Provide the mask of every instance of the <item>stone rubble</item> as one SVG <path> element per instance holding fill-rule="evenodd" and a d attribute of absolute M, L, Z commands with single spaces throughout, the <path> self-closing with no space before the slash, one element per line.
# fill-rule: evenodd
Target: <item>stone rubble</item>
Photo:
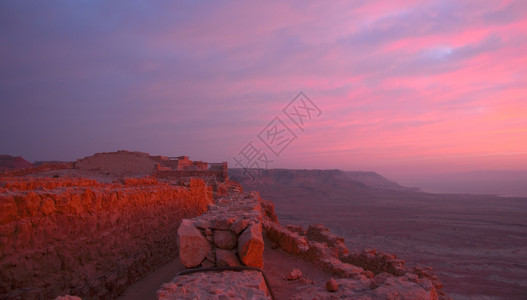
<path fill-rule="evenodd" d="M 350 252 L 344 243 L 344 239 L 331 233 L 329 229 L 320 224 L 310 225 L 307 231 L 292 225 L 285 227 L 264 217 L 263 224 L 268 237 L 281 248 L 287 252 L 300 257 L 321 267 L 326 271 L 341 278 L 336 279 L 337 285 L 329 281 L 325 287 L 307 287 L 293 299 L 334 299 L 350 297 L 364 299 L 452 299 L 441 290 L 442 285 L 431 269 L 418 267 L 406 268 L 403 260 L 398 260 L 396 256 L 375 250 L 364 250 L 360 252 Z"/>
<path fill-rule="evenodd" d="M 330 278 L 326 283 L 326 288 L 328 292 L 334 292 L 338 291 L 338 284 L 334 278 Z"/>
<path fill-rule="evenodd" d="M 302 272 L 298 269 L 294 269 L 284 278 L 287 280 L 295 280 L 299 279 L 303 276 Z"/>

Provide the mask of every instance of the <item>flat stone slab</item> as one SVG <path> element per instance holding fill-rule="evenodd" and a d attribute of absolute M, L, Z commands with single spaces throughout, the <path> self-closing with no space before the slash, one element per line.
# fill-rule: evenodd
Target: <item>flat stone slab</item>
<path fill-rule="evenodd" d="M 193 273 L 176 277 L 171 282 L 163 284 L 157 292 L 157 299 L 161 300 L 190 299 L 246 299 L 265 300 L 272 299 L 267 289 L 267 286 L 261 273 L 257 271 L 247 270 L 242 271 L 203 272 Z"/>

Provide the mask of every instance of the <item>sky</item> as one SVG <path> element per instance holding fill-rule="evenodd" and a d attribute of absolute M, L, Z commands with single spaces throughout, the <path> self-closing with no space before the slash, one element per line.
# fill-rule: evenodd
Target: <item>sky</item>
<path fill-rule="evenodd" d="M 485 170 L 527 170 L 527 1 L 474 0 L 400 1 L 142 1 L 27 1 L 1 0 L 0 8 L 0 154 L 19 155 L 29 160 L 74 160 L 96 153 L 124 149 L 171 156 L 188 155 L 191 159 L 272 168 L 370 170 L 394 176 Z"/>

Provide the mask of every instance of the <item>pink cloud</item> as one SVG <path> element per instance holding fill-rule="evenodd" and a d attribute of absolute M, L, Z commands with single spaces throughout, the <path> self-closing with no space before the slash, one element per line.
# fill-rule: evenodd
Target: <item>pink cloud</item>
<path fill-rule="evenodd" d="M 163 154 L 179 150 L 199 153 L 201 159 L 215 161 L 230 157 L 258 133 L 301 89 L 322 109 L 322 116 L 310 123 L 284 156 L 288 159 L 276 159 L 275 166 L 366 168 L 478 168 L 482 167 L 527 168 L 525 153 L 527 74 L 526 6 L 524 1 L 410 1 L 323 2 L 261 2 L 259 6 L 242 2 L 168 4 L 164 6 L 145 3 L 124 8 L 95 3 L 37 10 L 21 4 L 3 4 L 0 54 L 7 59 L 2 62 L 3 93 L 7 96 L 0 103 L 1 128 L 22 128 L 25 133 L 2 130 L 0 134 L 15 142 L 3 146 L 0 151 L 43 159 L 18 136 L 27 135 L 29 141 L 45 136 L 59 144 L 74 143 L 80 152 L 89 149 L 128 148 Z M 50 158 L 57 153 L 53 142 L 40 147 Z M 77 136 L 95 137 L 88 142 Z M 29 23 L 23 10 L 32 15 Z M 159 143 L 145 143 L 158 137 Z"/>

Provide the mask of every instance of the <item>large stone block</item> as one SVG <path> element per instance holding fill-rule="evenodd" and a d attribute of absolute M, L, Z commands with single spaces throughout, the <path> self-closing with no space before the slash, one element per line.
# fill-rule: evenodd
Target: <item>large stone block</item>
<path fill-rule="evenodd" d="M 263 267 L 263 258 L 264 244 L 262 234 L 262 228 L 260 223 L 256 224 L 252 224 L 242 233 L 238 239 L 238 255 L 243 264 L 250 266 L 261 268 Z"/>
<path fill-rule="evenodd" d="M 195 267 L 199 266 L 201 262 L 205 259 L 210 250 L 209 244 L 205 238 L 197 228 L 196 228 L 191 220 L 184 219 L 178 229 L 177 233 L 180 259 L 183 265 L 184 265 L 188 268 Z"/>

